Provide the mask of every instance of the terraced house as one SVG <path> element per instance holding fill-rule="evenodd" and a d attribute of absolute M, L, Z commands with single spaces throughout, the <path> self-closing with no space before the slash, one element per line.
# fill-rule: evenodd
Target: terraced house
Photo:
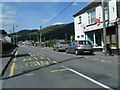
<path fill-rule="evenodd" d="M 91 3 L 75 14 L 73 15 L 74 17 L 75 34 L 75 40 L 88 40 L 93 44 L 94 48 L 100 48 L 102 50 L 104 44 L 103 43 L 103 18 L 102 7 L 102 3 L 100 2 L 93 2 Z M 118 4 L 117 0 L 110 0 L 107 2 L 105 2 L 105 8 L 104 6 L 105 14 L 106 30 L 106 34 L 107 42 L 105 43 L 111 43 L 112 45 L 112 49 L 115 49 L 116 51 L 117 39 L 117 27 L 116 20 L 118 17 L 118 9 L 117 11 L 118 7 L 117 8 Z"/>

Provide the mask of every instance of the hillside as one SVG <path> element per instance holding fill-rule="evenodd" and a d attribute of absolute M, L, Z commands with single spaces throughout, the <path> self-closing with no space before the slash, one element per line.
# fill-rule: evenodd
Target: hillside
<path fill-rule="evenodd" d="M 74 23 L 70 23 L 68 24 L 56 25 L 45 27 L 47 28 L 43 28 L 40 32 L 42 32 L 43 36 L 44 37 L 48 40 L 53 39 L 65 39 L 65 32 L 67 35 L 67 39 L 69 40 L 71 35 L 74 35 Z"/>
<path fill-rule="evenodd" d="M 39 38 L 41 32 L 42 34 L 42 41 L 45 37 L 46 40 L 57 39 L 65 39 L 65 32 L 67 35 L 67 40 L 70 40 L 70 36 L 73 35 L 74 35 L 74 23 L 68 23 L 70 24 L 66 24 L 54 25 L 46 27 L 38 31 L 39 30 L 22 30 L 18 32 L 17 33 L 19 42 L 21 40 L 32 40 L 39 41 Z"/>
<path fill-rule="evenodd" d="M 16 33 L 19 35 L 31 33 L 39 31 L 36 29 L 33 30 L 21 30 L 18 32 Z"/>

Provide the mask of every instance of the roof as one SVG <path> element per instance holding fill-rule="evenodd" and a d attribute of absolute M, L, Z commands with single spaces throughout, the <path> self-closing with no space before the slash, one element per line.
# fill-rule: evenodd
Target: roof
<path fill-rule="evenodd" d="M 102 0 L 95 0 L 81 10 L 72 16 L 75 17 L 85 12 L 91 8 L 92 8 L 99 5 L 101 2 L 100 1 Z"/>
<path fill-rule="evenodd" d="M 3 34 L 4 35 L 8 33 L 4 30 L 0 30 L 0 34 Z"/>

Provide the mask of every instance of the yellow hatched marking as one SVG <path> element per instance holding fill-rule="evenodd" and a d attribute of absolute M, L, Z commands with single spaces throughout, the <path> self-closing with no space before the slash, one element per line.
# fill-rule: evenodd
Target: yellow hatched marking
<path fill-rule="evenodd" d="M 9 75 L 10 77 L 13 76 L 15 67 L 15 63 L 13 63 L 10 69 L 10 74 Z"/>
<path fill-rule="evenodd" d="M 34 61 L 39 65 L 41 65 L 38 61 Z"/>
<path fill-rule="evenodd" d="M 30 66 L 37 66 L 39 65 L 35 63 L 37 62 L 29 62 L 30 64 Z"/>
<path fill-rule="evenodd" d="M 40 59 L 48 59 L 46 58 L 40 57 Z"/>
<path fill-rule="evenodd" d="M 27 66 L 25 67 L 30 67 L 28 66 L 29 62 L 28 62 L 24 64 Z"/>
<path fill-rule="evenodd" d="M 34 59 L 38 60 L 35 56 Z"/>
<path fill-rule="evenodd" d="M 50 62 L 46 61 L 43 62 L 48 65 L 50 64 Z"/>
<path fill-rule="evenodd" d="M 44 61 L 40 61 L 41 64 L 44 65 L 45 65 Z"/>
<path fill-rule="evenodd" d="M 27 58 L 30 60 L 31 60 L 31 58 Z"/>
<path fill-rule="evenodd" d="M 59 63 L 56 61 L 52 61 L 52 63 Z"/>
<path fill-rule="evenodd" d="M 45 58 L 50 62 L 51 62 L 53 61 L 49 58 Z"/>

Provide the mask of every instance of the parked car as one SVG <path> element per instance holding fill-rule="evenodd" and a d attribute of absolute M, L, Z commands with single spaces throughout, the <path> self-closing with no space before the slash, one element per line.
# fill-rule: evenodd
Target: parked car
<path fill-rule="evenodd" d="M 53 50 L 55 51 L 59 51 L 58 52 L 62 50 L 63 52 L 63 50 L 66 51 L 66 47 L 69 45 L 65 42 L 56 42 L 58 43 L 54 44 Z"/>
<path fill-rule="evenodd" d="M 74 40 L 76 41 L 71 42 L 66 49 L 66 53 L 75 53 L 76 55 L 81 54 L 89 54 L 87 53 L 92 54 L 93 54 L 92 44 L 88 41 L 83 41 L 85 40 L 80 41 Z"/>

